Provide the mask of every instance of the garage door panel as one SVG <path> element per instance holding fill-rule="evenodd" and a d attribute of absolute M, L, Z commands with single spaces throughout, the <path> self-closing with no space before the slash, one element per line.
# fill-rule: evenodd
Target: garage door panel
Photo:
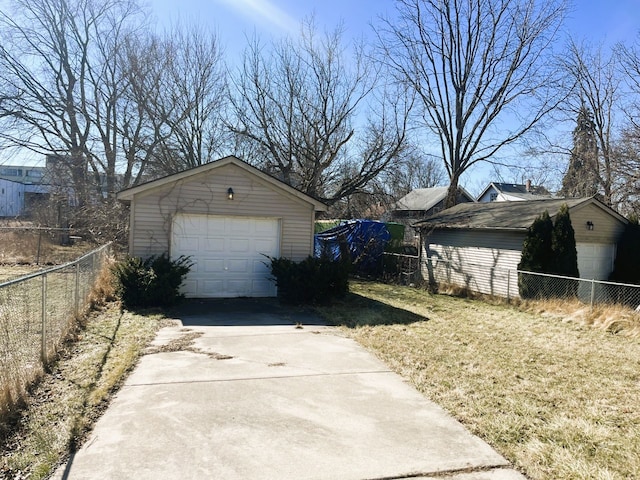
<path fill-rule="evenodd" d="M 223 280 L 213 280 L 210 279 L 201 281 L 202 287 L 199 291 L 199 297 L 220 297 L 220 292 L 224 291 L 224 284 Z"/>
<path fill-rule="evenodd" d="M 219 253 L 224 252 L 225 248 L 225 238 L 204 238 L 204 250 L 208 252 L 215 253 Z"/>
<path fill-rule="evenodd" d="M 201 271 L 204 273 L 211 273 L 220 272 L 224 271 L 225 263 L 223 259 L 205 259 L 198 261 L 203 267 Z"/>
<path fill-rule="evenodd" d="M 230 233 L 235 234 L 240 234 L 244 237 L 248 236 L 252 231 L 252 227 L 251 223 L 247 222 L 246 219 L 231 219 L 229 223 L 230 223 L 229 228 L 230 226 Z"/>
<path fill-rule="evenodd" d="M 189 252 L 198 252 L 200 244 L 198 237 L 190 236 L 181 236 L 179 243 L 179 247 L 182 251 Z"/>
<path fill-rule="evenodd" d="M 201 215 L 178 214 L 173 219 L 171 253 L 173 259 L 181 255 L 190 255 L 194 265 L 187 278 L 182 290 L 189 297 L 274 296 L 276 292 L 275 284 L 269 279 L 270 273 L 264 254 L 276 257 L 279 253 L 279 241 L 280 229 L 278 220 L 269 218 L 221 217 Z"/>
<path fill-rule="evenodd" d="M 277 223 L 272 222 L 268 220 L 259 220 L 255 222 L 255 233 L 262 234 L 272 235 L 276 233 L 278 227 Z"/>
<path fill-rule="evenodd" d="M 250 273 L 249 266 L 249 259 L 229 259 L 226 264 L 227 270 L 230 275 L 241 273 L 239 274 L 245 274 Z"/>
<path fill-rule="evenodd" d="M 268 254 L 276 250 L 276 244 L 275 240 L 269 239 L 255 239 L 255 250 L 258 252 Z"/>
<path fill-rule="evenodd" d="M 246 238 L 236 238 L 238 237 L 230 239 L 228 250 L 229 252 L 238 253 L 242 253 L 251 254 L 251 249 L 250 251 L 251 244 L 250 240 Z"/>

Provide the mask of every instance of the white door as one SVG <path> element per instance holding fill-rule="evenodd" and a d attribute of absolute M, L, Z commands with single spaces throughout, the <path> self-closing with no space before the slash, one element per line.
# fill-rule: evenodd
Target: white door
<path fill-rule="evenodd" d="M 174 260 L 181 255 L 190 256 L 194 265 L 186 277 L 182 290 L 185 296 L 194 298 L 229 297 L 268 297 L 276 295 L 276 287 L 270 276 L 267 256 L 274 257 L 279 256 L 279 219 L 268 218 L 226 217 L 186 214 L 178 214 L 173 218 L 171 241 L 171 256 Z"/>
<path fill-rule="evenodd" d="M 616 245 L 612 244 L 599 244 L 577 243 L 576 247 L 577 251 L 577 256 L 580 278 L 586 279 L 603 280 L 607 280 L 614 267 Z"/>

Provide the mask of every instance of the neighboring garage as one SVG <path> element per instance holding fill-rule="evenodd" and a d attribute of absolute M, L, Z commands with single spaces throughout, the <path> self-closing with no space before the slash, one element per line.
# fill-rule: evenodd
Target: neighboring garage
<path fill-rule="evenodd" d="M 298 262 L 313 253 L 313 235 L 316 212 L 327 210 L 323 204 L 242 161 L 235 157 L 226 157 L 220 160 L 122 191 L 118 195 L 118 199 L 130 205 L 130 224 L 129 253 L 134 256 L 146 257 L 167 253 L 174 259 L 182 255 L 190 256 L 194 265 L 186 278 L 182 293 L 191 298 L 228 297 L 261 297 L 276 296 L 276 287 L 269 277 L 268 257 L 283 256 Z"/>
<path fill-rule="evenodd" d="M 561 206 L 567 204 L 575 235 L 578 265 L 580 277 L 585 279 L 606 280 L 613 269 L 618 239 L 624 230 L 627 220 L 616 212 L 595 198 L 557 199 L 505 202 L 465 203 L 437 213 L 413 225 L 420 231 L 422 257 L 429 260 L 421 263 L 423 276 L 433 281 L 458 285 L 483 293 L 504 296 L 514 295 L 517 284 L 516 270 L 521 258 L 521 252 L 527 229 L 540 214 L 546 210 L 553 219 Z"/>

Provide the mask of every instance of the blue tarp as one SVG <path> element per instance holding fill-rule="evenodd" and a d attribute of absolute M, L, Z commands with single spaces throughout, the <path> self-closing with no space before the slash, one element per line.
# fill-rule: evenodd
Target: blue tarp
<path fill-rule="evenodd" d="M 371 275 L 379 272 L 381 268 L 384 249 L 391 236 L 384 222 L 369 220 L 351 220 L 343 222 L 339 225 L 314 236 L 314 256 L 318 258 L 326 258 L 336 261 L 341 259 L 340 241 L 345 241 L 348 247 L 351 258 L 350 259 L 356 273 Z"/>

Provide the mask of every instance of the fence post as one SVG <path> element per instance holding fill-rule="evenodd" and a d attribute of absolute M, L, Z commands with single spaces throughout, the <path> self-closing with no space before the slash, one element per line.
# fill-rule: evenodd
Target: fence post
<path fill-rule="evenodd" d="M 79 302 L 80 294 L 79 289 L 80 285 L 79 278 L 79 263 L 80 262 L 76 261 L 75 266 L 75 309 L 74 307 L 75 316 L 78 317 L 79 313 Z"/>
<path fill-rule="evenodd" d="M 42 275 L 42 287 L 41 310 L 41 321 L 42 325 L 41 344 L 41 357 L 42 365 L 46 368 L 47 362 L 47 347 L 46 322 L 47 318 L 46 311 L 47 281 L 47 275 L 46 273 Z"/>
<path fill-rule="evenodd" d="M 595 279 L 592 279 L 591 282 L 591 294 L 590 303 L 591 309 L 592 311 L 594 306 L 595 288 Z"/>

